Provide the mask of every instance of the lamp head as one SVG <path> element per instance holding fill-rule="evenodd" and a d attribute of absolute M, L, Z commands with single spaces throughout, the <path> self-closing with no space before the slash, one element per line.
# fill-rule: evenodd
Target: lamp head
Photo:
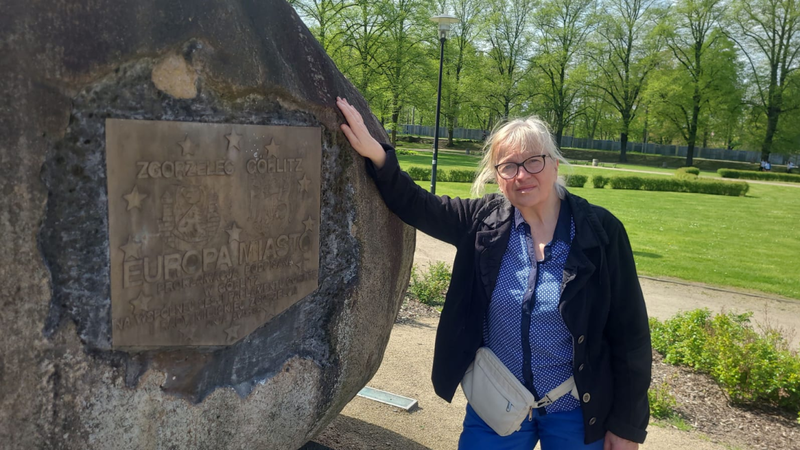
<path fill-rule="evenodd" d="M 450 29 L 452 24 L 460 22 L 458 18 L 454 16 L 445 14 L 432 17 L 431 21 L 438 23 L 440 39 L 447 39 Z"/>

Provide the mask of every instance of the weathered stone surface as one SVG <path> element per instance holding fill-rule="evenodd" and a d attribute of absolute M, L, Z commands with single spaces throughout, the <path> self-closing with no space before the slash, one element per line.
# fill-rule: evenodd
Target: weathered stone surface
<path fill-rule="evenodd" d="M 330 61 L 291 8 L 283 0 L 189 1 L 154 2 L 137 0 L 10 1 L 0 4 L 0 279 L 0 439 L 3 448 L 298 448 L 329 422 L 377 370 L 407 282 L 413 250 L 413 233 L 386 210 L 360 162 L 339 131 L 335 97 L 345 96 L 366 112 L 366 104 Z M 236 124 L 314 126 L 322 129 L 319 288 L 234 345 L 197 349 L 187 347 L 131 352 L 112 349 L 107 186 L 105 162 L 105 122 L 106 118 Z M 378 122 L 368 116 L 370 131 L 386 138 Z"/>

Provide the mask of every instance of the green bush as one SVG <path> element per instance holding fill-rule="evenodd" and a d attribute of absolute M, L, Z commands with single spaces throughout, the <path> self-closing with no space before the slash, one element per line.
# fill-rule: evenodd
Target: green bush
<path fill-rule="evenodd" d="M 409 296 L 423 303 L 428 305 L 441 307 L 444 303 L 445 295 L 449 285 L 451 276 L 451 270 L 449 266 L 442 262 L 436 262 L 429 265 L 427 272 L 420 272 L 416 266 L 412 267 L 411 278 L 407 291 Z"/>
<path fill-rule="evenodd" d="M 431 177 L 431 168 L 426 168 L 413 166 L 408 168 L 407 172 L 412 179 L 416 181 L 430 181 Z"/>
<path fill-rule="evenodd" d="M 610 179 L 609 183 L 612 189 L 643 190 L 697 193 L 717 195 L 742 196 L 746 194 L 749 189 L 749 185 L 743 182 L 739 183 L 722 181 L 702 180 L 690 180 L 673 178 L 659 177 L 646 178 L 634 176 L 615 176 Z"/>
<path fill-rule="evenodd" d="M 473 181 L 476 174 L 474 170 L 461 170 L 457 169 L 451 170 L 437 169 L 437 181 L 444 182 L 466 182 L 470 183 Z M 413 180 L 418 181 L 430 181 L 432 169 L 416 166 L 412 166 L 406 171 Z"/>
<path fill-rule="evenodd" d="M 631 176 L 614 176 L 610 178 L 609 183 L 612 189 L 616 189 L 637 190 L 641 188 L 643 181 L 643 177 Z"/>
<path fill-rule="evenodd" d="M 608 183 L 610 179 L 609 177 L 605 177 L 601 175 L 594 175 L 592 178 L 592 183 L 594 188 L 604 188 L 607 183 L 608 185 Z"/>
<path fill-rule="evenodd" d="M 699 175 L 700 173 L 700 169 L 696 167 L 690 167 L 685 167 L 681 169 L 685 169 L 685 172 L 700 176 Z"/>
<path fill-rule="evenodd" d="M 681 179 L 695 180 L 698 178 L 700 171 L 698 168 L 692 167 L 682 167 L 676 170 L 676 178 Z"/>
<path fill-rule="evenodd" d="M 764 172 L 729 169 L 718 169 L 717 172 L 721 177 L 726 178 L 746 179 L 768 181 L 795 182 L 800 184 L 800 175 L 796 174 L 792 174 L 768 172 Z"/>
<path fill-rule="evenodd" d="M 571 174 L 566 179 L 566 183 L 568 187 L 583 187 L 586 183 L 589 176 L 576 174 Z"/>
<path fill-rule="evenodd" d="M 396 155 L 413 156 L 417 156 L 421 154 L 421 153 L 411 150 L 410 150 L 398 148 L 395 151 Z"/>
<path fill-rule="evenodd" d="M 789 350 L 788 341 L 778 330 L 768 329 L 763 333 L 756 332 L 750 324 L 752 313 L 738 314 L 729 313 L 712 316 L 708 308 L 681 313 L 663 322 L 651 318 L 651 330 L 653 347 L 664 356 L 665 362 L 686 365 L 708 374 L 718 382 L 734 402 L 768 404 L 796 412 L 800 411 L 800 356 L 795 352 Z"/>
<path fill-rule="evenodd" d="M 683 192 L 692 192 L 687 187 L 687 183 L 683 180 L 674 178 L 641 178 L 641 189 L 649 191 Z"/>
<path fill-rule="evenodd" d="M 475 170 L 453 169 L 448 171 L 448 181 L 453 182 L 461 182 L 470 183 L 474 181 L 476 174 Z M 437 176 L 438 178 L 438 171 Z"/>
<path fill-rule="evenodd" d="M 648 391 L 648 397 L 650 409 L 650 414 L 657 419 L 669 419 L 677 415 L 675 411 L 677 404 L 675 397 L 670 393 L 668 382 L 664 382 L 657 386 L 652 386 Z"/>

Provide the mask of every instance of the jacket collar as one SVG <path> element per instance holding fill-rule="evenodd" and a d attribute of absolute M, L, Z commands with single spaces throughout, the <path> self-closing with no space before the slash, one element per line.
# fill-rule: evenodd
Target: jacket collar
<path fill-rule="evenodd" d="M 576 228 L 575 240 L 572 245 L 578 245 L 581 249 L 586 249 L 609 244 L 609 238 L 596 214 L 592 209 L 592 205 L 583 198 L 568 192 L 566 198 Z M 514 224 L 514 215 L 515 209 L 505 197 L 499 194 L 486 205 L 491 211 L 483 217 L 484 228 L 487 232 L 492 230 L 501 231 L 510 231 L 510 227 Z M 483 233 L 479 231 L 479 236 Z M 505 246 L 501 249 L 505 251 Z"/>
<path fill-rule="evenodd" d="M 477 232 L 475 246 L 477 263 L 482 283 L 486 291 L 486 298 L 490 299 L 494 290 L 501 263 L 509 241 L 511 228 L 514 224 L 514 208 L 504 196 L 498 195 L 489 201 L 482 223 Z M 568 192 L 566 199 L 572 212 L 576 231 L 565 267 L 564 285 L 573 279 L 579 270 L 590 275 L 596 268 L 583 251 L 608 244 L 609 238 L 591 205 L 584 199 Z M 576 288 L 585 283 L 586 277 L 579 283 L 571 283 L 570 288 Z M 564 294 L 569 298 L 574 293 L 572 289 Z"/>
<path fill-rule="evenodd" d="M 504 196 L 498 194 L 488 202 L 486 212 L 476 234 L 475 248 L 476 252 L 476 263 L 479 269 L 479 274 L 486 293 L 486 298 L 490 299 L 492 295 L 505 251 L 507 247 L 514 216 L 514 208 Z"/>

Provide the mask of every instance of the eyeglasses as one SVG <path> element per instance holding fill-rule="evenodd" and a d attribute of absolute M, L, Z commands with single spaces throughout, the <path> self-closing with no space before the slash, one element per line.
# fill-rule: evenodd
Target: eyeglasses
<path fill-rule="evenodd" d="M 495 166 L 498 175 L 502 178 L 508 180 L 515 178 L 519 172 L 519 168 L 522 167 L 531 175 L 541 172 L 545 166 L 545 158 L 549 155 L 537 155 L 526 159 L 522 163 L 510 162 L 502 163 Z"/>

